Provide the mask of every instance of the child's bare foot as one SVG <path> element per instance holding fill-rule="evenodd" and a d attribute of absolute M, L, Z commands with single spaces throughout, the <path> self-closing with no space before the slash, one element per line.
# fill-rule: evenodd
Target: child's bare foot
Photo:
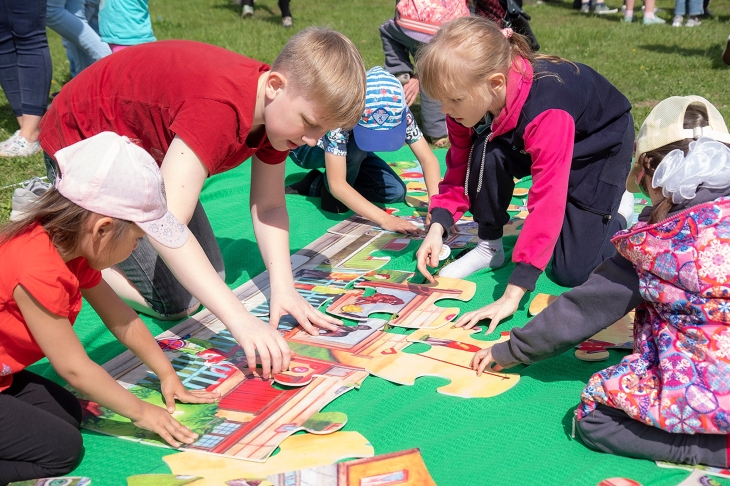
<path fill-rule="evenodd" d="M 432 142 L 432 143 L 436 148 L 448 148 L 450 147 L 450 143 L 448 137 L 444 137 L 436 139 L 435 138 Z"/>

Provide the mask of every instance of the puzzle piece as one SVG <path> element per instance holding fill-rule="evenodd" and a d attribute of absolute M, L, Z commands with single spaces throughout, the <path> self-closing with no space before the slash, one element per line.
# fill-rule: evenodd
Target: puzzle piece
<path fill-rule="evenodd" d="M 301 470 L 271 475 L 267 478 L 273 486 L 307 485 L 336 486 L 386 486 L 390 485 L 409 486 L 436 486 L 420 454 L 420 449 L 411 449 L 383 455 Z M 229 482 L 227 486 L 240 486 L 233 482 Z"/>
<path fill-rule="evenodd" d="M 435 330 L 418 330 L 409 336 L 408 341 L 428 344 L 430 349 L 421 353 L 411 354 L 400 351 L 391 355 L 375 358 L 367 365 L 367 371 L 373 375 L 401 385 L 413 385 L 417 377 L 432 376 L 448 379 L 450 383 L 436 390 L 442 394 L 467 398 L 485 398 L 495 396 L 508 390 L 519 382 L 519 375 L 508 374 L 486 371 L 478 377 L 470 365 L 474 353 L 479 350 L 509 339 L 509 332 L 503 332 L 497 341 L 476 340 L 470 335 L 482 329 L 478 328 L 467 330 L 450 326 L 445 326 Z"/>
<path fill-rule="evenodd" d="M 356 285 L 356 289 L 348 291 L 334 300 L 327 310 L 330 314 L 359 321 L 366 321 L 369 315 L 374 313 L 397 314 L 397 318 L 389 322 L 395 326 L 410 328 L 437 328 L 452 320 L 460 313 L 460 308 L 443 308 L 435 305 L 436 301 L 447 298 L 465 301 L 470 300 L 475 294 L 476 284 L 464 280 L 438 276 L 435 284 L 413 284 L 406 281 L 401 283 L 390 280 L 375 281 L 367 278 Z M 410 278 L 414 273 L 391 271 L 391 274 L 402 274 Z"/>
<path fill-rule="evenodd" d="M 406 190 L 405 203 L 409 206 L 419 209 L 428 209 L 428 196 L 422 167 L 418 161 L 398 161 L 387 163 L 393 170 L 403 181 L 406 186 Z"/>
<path fill-rule="evenodd" d="M 87 477 L 56 477 L 52 478 L 46 478 L 27 480 L 8 483 L 8 486 L 89 486 L 91 483 L 91 479 Z"/>
<path fill-rule="evenodd" d="M 127 478 L 127 486 L 182 486 L 186 485 L 197 486 L 203 484 L 202 478 L 197 476 L 183 475 L 153 474 L 147 474 L 143 475 L 136 475 Z"/>
<path fill-rule="evenodd" d="M 518 236 L 521 230 L 524 223 L 524 219 L 520 219 L 512 217 L 508 223 L 504 227 L 503 236 Z"/>
<path fill-rule="evenodd" d="M 263 463 L 244 461 L 214 455 L 188 451 L 163 457 L 164 461 L 174 474 L 186 474 L 199 476 L 205 478 L 205 486 L 225 486 L 227 481 L 243 478 L 262 478 L 287 471 L 304 469 L 328 465 L 344 459 L 370 457 L 374 455 L 374 449 L 367 439 L 357 432 L 340 432 L 320 436 L 307 434 L 288 437 L 280 445 L 280 451 Z"/>
<path fill-rule="evenodd" d="M 663 461 L 655 461 L 657 466 L 662 468 L 677 469 L 681 469 L 689 471 L 700 471 L 703 473 L 724 478 L 730 478 L 730 468 L 720 468 L 702 465 L 677 464 Z"/>
<path fill-rule="evenodd" d="M 529 213 L 527 207 L 523 205 L 509 204 L 507 211 L 510 212 L 516 212 L 518 213 L 510 217 L 513 219 L 525 220 Z"/>
<path fill-rule="evenodd" d="M 515 187 L 513 193 L 513 197 L 522 197 L 527 196 L 529 192 L 529 188 L 521 188 Z"/>
<path fill-rule="evenodd" d="M 176 404 L 175 418 L 199 434 L 200 438 L 193 445 L 184 445 L 185 449 L 206 451 L 254 461 L 264 461 L 286 437 L 299 430 L 306 430 L 312 433 L 332 433 L 346 424 L 345 414 L 319 414 L 322 408 L 340 395 L 359 385 L 369 375 L 362 369 L 324 362 L 307 387 L 282 390 L 273 387 L 272 382 L 242 371 L 246 364 L 246 357 L 239 346 L 218 320 L 208 327 L 203 326 L 183 338 L 160 338 L 160 344 L 186 388 L 221 392 L 221 401 L 211 404 Z M 92 402 L 86 402 L 83 427 L 98 432 L 154 445 L 163 445 L 153 433 L 136 428 L 129 420 Z M 144 401 L 162 406 L 162 399 L 159 390 L 159 381 L 144 364 L 137 362 L 136 366 L 130 367 L 119 376 L 112 374 L 124 387 Z"/>
<path fill-rule="evenodd" d="M 355 237 L 347 245 L 328 258 L 327 263 L 333 267 L 348 269 L 367 270 L 376 270 L 387 264 L 391 259 L 387 256 L 372 256 L 376 252 L 401 252 L 409 246 L 411 238 L 398 233 L 386 232 L 375 228 L 374 224 L 368 220 L 358 216 L 354 216 L 330 228 L 329 232 L 344 236 Z"/>
<path fill-rule="evenodd" d="M 632 311 L 610 326 L 583 342 L 576 346 L 575 357 L 583 361 L 601 361 L 607 359 L 609 356 L 607 349 L 633 349 L 634 337 L 633 330 L 634 312 Z M 557 298 L 557 296 L 542 294 L 537 294 L 530 304 L 528 313 L 533 316 L 538 314 L 543 310 Z"/>

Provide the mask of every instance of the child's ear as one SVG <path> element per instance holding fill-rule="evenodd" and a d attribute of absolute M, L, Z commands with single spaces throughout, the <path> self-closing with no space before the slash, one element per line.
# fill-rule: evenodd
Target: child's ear
<path fill-rule="evenodd" d="M 106 235 L 110 234 L 114 225 L 113 219 L 109 217 L 104 216 L 99 218 L 93 223 L 92 230 L 92 238 L 95 240 L 100 239 Z"/>
<path fill-rule="evenodd" d="M 271 71 L 268 76 L 265 87 L 266 91 L 266 96 L 270 99 L 274 99 L 280 91 L 281 89 L 285 88 L 287 84 L 287 80 L 285 76 L 281 72 Z"/>
<path fill-rule="evenodd" d="M 506 78 L 504 74 L 500 73 L 496 73 L 489 76 L 488 81 L 488 86 L 492 92 L 499 92 L 506 88 Z"/>

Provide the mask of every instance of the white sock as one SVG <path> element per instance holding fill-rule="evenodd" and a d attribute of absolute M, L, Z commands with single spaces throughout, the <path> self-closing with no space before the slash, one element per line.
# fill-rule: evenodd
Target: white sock
<path fill-rule="evenodd" d="M 634 195 L 628 191 L 625 191 L 622 196 L 622 197 L 618 211 L 618 213 L 622 215 L 628 224 L 630 225 L 634 214 Z"/>
<path fill-rule="evenodd" d="M 505 260 L 505 255 L 501 238 L 494 240 L 480 240 L 477 246 L 468 253 L 445 267 L 439 273 L 440 276 L 456 278 L 464 278 L 479 270 L 490 267 L 495 268 L 504 264 Z"/>

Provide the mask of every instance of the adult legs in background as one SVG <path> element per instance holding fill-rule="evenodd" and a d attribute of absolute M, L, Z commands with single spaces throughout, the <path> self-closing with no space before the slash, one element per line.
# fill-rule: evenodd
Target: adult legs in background
<path fill-rule="evenodd" d="M 278 5 L 281 11 L 282 21 L 282 25 L 287 28 L 292 26 L 293 22 L 291 13 L 290 8 L 290 0 L 278 0 Z"/>
<path fill-rule="evenodd" d="M 47 20 L 47 26 L 56 32 L 69 42 L 66 45 L 70 60 L 74 69 L 73 76 L 96 61 L 110 54 L 111 50 L 107 44 L 102 42 L 98 34 L 89 24 L 86 17 L 86 6 L 84 0 L 47 0 L 48 9 Z"/>
<path fill-rule="evenodd" d="M 3 89 L 21 128 L 7 141 L 0 144 L 0 156 L 19 156 L 30 155 L 41 149 L 38 143 L 38 125 L 46 107 L 51 83 L 52 70 L 49 47 L 45 31 L 45 22 L 46 6 L 45 0 L 4 0 L 0 5 L 0 85 Z"/>
<path fill-rule="evenodd" d="M 0 393 L 0 484 L 5 484 L 9 482 L 53 476 L 61 476 L 71 471 L 77 462 L 83 447 L 81 434 L 78 430 L 82 415 L 79 402 L 71 393 L 59 385 L 25 370 L 13 375 L 13 382 L 8 389 Z"/>
<path fill-rule="evenodd" d="M 716 434 L 691 434 L 671 433 L 635 420 L 619 410 L 599 404 L 595 411 L 576 422 L 576 429 L 585 445 L 595 450 L 611 454 L 654 461 L 664 461 L 681 464 L 704 465 L 725 468 L 729 466 L 726 452 L 728 445 L 728 436 Z"/>

